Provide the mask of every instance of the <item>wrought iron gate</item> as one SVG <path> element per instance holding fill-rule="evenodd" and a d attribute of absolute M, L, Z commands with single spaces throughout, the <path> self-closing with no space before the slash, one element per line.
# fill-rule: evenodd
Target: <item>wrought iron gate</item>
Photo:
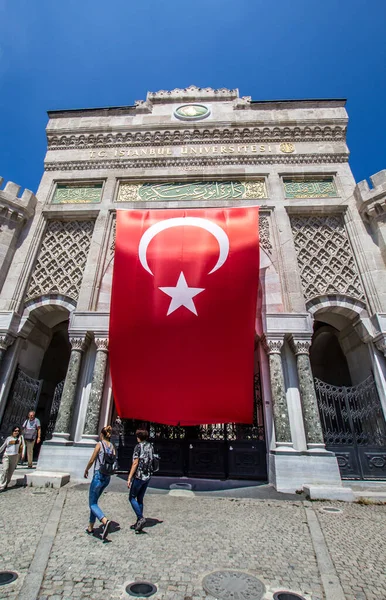
<path fill-rule="evenodd" d="M 55 427 L 60 405 L 65 380 L 63 380 L 57 384 L 55 388 L 53 399 L 51 407 L 49 422 L 47 426 L 45 437 L 46 440 L 51 440 Z"/>
<path fill-rule="evenodd" d="M 23 422 L 25 421 L 30 410 L 35 410 L 37 405 L 43 380 L 35 379 L 30 377 L 25 373 L 18 366 L 16 370 L 10 392 L 8 398 L 7 404 L 1 426 L 0 433 L 0 437 L 3 438 L 9 435 L 11 430 L 14 425 L 22 426 Z"/>
<path fill-rule="evenodd" d="M 159 475 L 172 476 L 182 476 L 225 479 L 244 479 L 267 480 L 265 435 L 263 422 L 263 408 L 259 377 L 256 375 L 254 390 L 254 416 L 253 425 L 229 424 L 204 425 L 185 427 L 164 425 L 128 420 L 116 424 L 114 428 L 115 439 L 118 449 L 118 461 L 120 470 L 128 471 L 131 465 L 133 449 L 136 443 L 135 430 L 142 426 L 150 431 L 150 438 L 161 458 Z"/>
<path fill-rule="evenodd" d="M 315 386 L 326 448 L 336 454 L 342 478 L 347 479 L 386 479 L 386 424 L 373 376 L 370 376 L 358 385 L 350 387 L 334 386 L 315 378 Z"/>

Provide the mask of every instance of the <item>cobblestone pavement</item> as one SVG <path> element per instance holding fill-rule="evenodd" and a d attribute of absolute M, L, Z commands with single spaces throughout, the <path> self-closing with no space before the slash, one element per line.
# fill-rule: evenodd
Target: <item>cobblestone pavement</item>
<path fill-rule="evenodd" d="M 17 598 L 26 573 L 34 555 L 42 533 L 42 527 L 51 509 L 57 494 L 55 490 L 47 490 L 42 494 L 40 490 L 31 488 L 10 488 L 0 494 L 0 570 L 8 570 L 15 571 L 19 574 L 19 578 L 12 585 L 0 587 L 0 599 Z"/>
<path fill-rule="evenodd" d="M 349 600 L 386 600 L 386 506 L 355 504 L 343 504 L 343 514 L 328 515 L 318 510 L 318 517 L 332 558 L 344 591 Z M 342 503 L 334 504 L 342 509 Z"/>
<path fill-rule="evenodd" d="M 124 493 L 108 492 L 102 496 L 101 504 L 107 515 L 120 524 L 120 529 L 109 534 L 109 544 L 83 533 L 88 519 L 87 491 L 70 488 L 59 493 L 66 494 L 63 510 L 38 598 L 42 600 L 88 599 L 99 600 L 118 600 L 129 597 L 123 594 L 123 584 L 142 579 L 152 582 L 159 588 L 153 600 L 214 600 L 202 589 L 202 579 L 206 574 L 219 569 L 239 569 L 255 575 L 265 583 L 267 590 L 266 599 L 272 599 L 273 590 L 285 589 L 300 593 L 308 600 L 325 600 L 304 503 L 293 501 L 217 498 L 148 494 L 145 499 L 145 513 L 150 522 L 144 533 L 137 535 L 129 528 L 135 517 Z M 386 552 L 386 506 L 366 506 L 339 503 L 334 505 L 344 509 L 341 515 L 320 512 L 325 503 L 312 502 L 312 510 L 316 513 L 347 600 L 386 600 L 385 562 Z M 0 494 L 1 536 L 1 568 L 16 570 L 20 575 L 19 581 L 7 587 L 0 588 L 0 598 L 16 599 L 35 549 L 42 529 L 58 492 L 51 490 L 36 495 L 32 489 L 19 489 Z"/>

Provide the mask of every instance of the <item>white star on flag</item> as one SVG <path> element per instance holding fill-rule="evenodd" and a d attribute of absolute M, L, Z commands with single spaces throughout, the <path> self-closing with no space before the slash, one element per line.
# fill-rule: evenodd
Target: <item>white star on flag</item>
<path fill-rule="evenodd" d="M 193 313 L 198 316 L 197 310 L 193 301 L 193 297 L 194 297 L 206 289 L 204 288 L 192 288 L 188 286 L 183 272 L 181 272 L 175 287 L 159 287 L 160 290 L 172 298 L 168 310 L 167 315 L 171 314 L 180 307 L 184 306 Z"/>

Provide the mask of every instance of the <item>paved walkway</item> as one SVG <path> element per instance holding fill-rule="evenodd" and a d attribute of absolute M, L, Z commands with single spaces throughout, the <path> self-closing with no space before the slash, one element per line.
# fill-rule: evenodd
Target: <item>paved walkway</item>
<path fill-rule="evenodd" d="M 152 598 L 156 600 L 215 600 L 202 589 L 202 577 L 213 571 L 223 569 L 243 570 L 258 577 L 266 586 L 265 600 L 271 600 L 274 591 L 286 589 L 301 594 L 308 600 L 386 600 L 385 558 L 386 554 L 386 506 L 333 503 L 344 511 L 336 515 L 322 512 L 328 503 L 203 496 L 176 490 L 181 496 L 156 493 L 148 494 L 145 500 L 146 515 L 149 520 L 144 534 L 136 535 L 129 527 L 134 519 L 125 494 L 119 491 L 107 491 L 100 501 L 108 516 L 120 524 L 109 536 L 108 544 L 83 532 L 88 520 L 87 489 L 67 486 L 59 492 L 49 489 L 15 488 L 0 494 L 0 569 L 16 570 L 20 577 L 15 583 L 0 588 L 1 599 L 42 600 L 88 599 L 101 600 L 131 598 L 123 593 L 125 584 L 142 578 L 157 585 L 158 591 Z"/>

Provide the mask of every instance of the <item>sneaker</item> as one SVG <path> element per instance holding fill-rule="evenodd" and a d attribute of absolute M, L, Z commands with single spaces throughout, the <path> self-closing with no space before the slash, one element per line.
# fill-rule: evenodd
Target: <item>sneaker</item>
<path fill-rule="evenodd" d="M 139 519 L 137 519 L 137 521 L 129 527 L 131 528 L 129 529 L 135 530 Z"/>
<path fill-rule="evenodd" d="M 135 531 L 138 532 L 142 531 L 143 528 L 146 523 L 146 519 L 143 517 L 137 521 L 137 522 L 135 526 Z"/>
<path fill-rule="evenodd" d="M 107 537 L 108 533 L 111 523 L 111 522 L 109 519 L 105 524 L 103 528 L 102 534 L 102 538 L 104 541 Z"/>

